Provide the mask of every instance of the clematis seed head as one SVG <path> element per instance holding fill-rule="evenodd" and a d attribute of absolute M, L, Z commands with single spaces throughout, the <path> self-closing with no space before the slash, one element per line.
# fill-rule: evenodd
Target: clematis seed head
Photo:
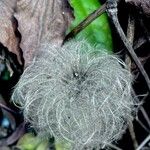
<path fill-rule="evenodd" d="M 76 149 L 81 150 L 85 148 L 92 149 L 98 149 L 105 146 L 110 143 L 119 139 L 126 128 L 128 122 L 132 121 L 135 110 L 135 102 L 131 93 L 132 76 L 124 62 L 114 55 L 98 49 L 88 44 L 85 40 L 77 41 L 72 40 L 68 42 L 60 48 L 54 44 L 48 43 L 43 43 L 38 50 L 32 63 L 26 68 L 14 90 L 12 97 L 13 101 L 23 109 L 24 117 L 27 122 L 30 122 L 40 136 L 49 138 L 50 136 L 54 136 L 57 141 L 66 141 L 71 144 L 71 149 L 76 150 Z"/>

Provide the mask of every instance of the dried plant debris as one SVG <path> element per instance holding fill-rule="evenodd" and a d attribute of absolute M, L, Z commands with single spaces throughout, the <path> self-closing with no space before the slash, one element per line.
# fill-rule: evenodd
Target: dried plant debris
<path fill-rule="evenodd" d="M 146 16 L 150 17 L 150 0 L 125 0 L 126 2 L 131 4 L 135 6 L 141 10 Z"/>
<path fill-rule="evenodd" d="M 86 147 L 90 149 L 95 148 L 99 149 L 112 142 L 120 138 L 126 128 L 128 121 L 132 121 L 135 108 L 135 103 L 131 93 L 131 89 L 132 77 L 125 64 L 116 56 L 108 54 L 94 47 L 92 47 L 85 41 L 70 41 L 62 47 L 48 43 L 43 43 L 39 49 L 38 49 L 35 57 L 31 64 L 26 68 L 22 76 L 13 93 L 12 98 L 15 104 L 20 106 L 24 111 L 24 116 L 26 121 L 31 123 L 40 136 L 47 137 L 54 136 L 59 141 L 67 140 L 71 145 L 71 149 L 82 149 Z"/>
<path fill-rule="evenodd" d="M 69 5 L 67 1 L 59 0 L 19 0 L 21 1 L 17 1 L 17 8 L 15 16 L 18 22 L 18 29 L 22 36 L 22 38 L 20 46 L 23 52 L 23 56 L 25 61 L 25 66 L 30 63 L 36 50 L 41 42 L 44 41 L 52 41 L 61 44 L 64 37 L 64 34 L 69 25 L 71 20 L 72 20 L 72 16 L 71 9 L 69 9 Z"/>
<path fill-rule="evenodd" d="M 0 43 L 4 45 L 9 51 L 17 55 L 18 62 L 21 64 L 22 64 L 20 56 L 19 45 L 19 40 L 16 36 L 15 34 L 16 28 L 17 27 L 15 21 L 13 17 L 14 13 L 14 10 L 16 6 L 16 0 L 1 0 L 0 3 L 0 36 L 1 34 L 0 39 Z"/>

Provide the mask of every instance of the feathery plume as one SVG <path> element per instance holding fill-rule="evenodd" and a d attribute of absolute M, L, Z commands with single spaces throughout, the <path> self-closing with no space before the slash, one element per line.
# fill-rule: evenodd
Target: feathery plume
<path fill-rule="evenodd" d="M 126 66 L 117 56 L 107 53 L 89 45 L 86 41 L 70 41 L 61 47 L 57 47 L 56 45 L 48 43 L 41 44 L 41 46 L 37 52 L 35 58 L 28 68 L 26 68 L 17 85 L 12 96 L 13 101 L 24 110 L 24 116 L 26 121 L 30 122 L 37 131 L 40 136 L 47 137 L 54 136 L 58 140 L 62 141 L 65 140 L 71 144 L 73 150 L 78 149 L 83 149 L 86 147 L 89 149 L 96 148 L 98 149 L 120 138 L 125 129 L 126 129 L 127 123 L 133 119 L 133 114 L 135 110 L 135 103 L 131 93 L 131 89 L 132 77 Z"/>

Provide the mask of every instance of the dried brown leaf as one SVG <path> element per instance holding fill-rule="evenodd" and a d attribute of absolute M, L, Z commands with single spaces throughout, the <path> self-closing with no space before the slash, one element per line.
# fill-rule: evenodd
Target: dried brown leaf
<path fill-rule="evenodd" d="M 16 37 L 15 32 L 16 28 L 16 24 L 14 18 L 13 18 L 15 6 L 16 6 L 16 1 L 18 0 L 1 0 L 0 3 L 0 43 L 4 45 L 3 46 L 7 47 L 8 50 L 13 53 L 17 55 L 17 58 L 20 64 L 22 64 L 21 61 L 19 49 L 19 39 Z"/>
<path fill-rule="evenodd" d="M 59 44 L 58 45 L 62 43 L 64 36 L 66 30 L 72 19 L 72 15 L 67 0 L 18 0 L 17 5 L 17 11 L 15 15 L 15 16 L 18 21 L 18 29 L 20 32 L 22 36 L 21 45 L 20 45 L 23 52 L 23 56 L 25 61 L 25 66 L 31 62 L 33 57 L 36 50 L 43 41 L 51 42 L 55 42 Z"/>
<path fill-rule="evenodd" d="M 141 10 L 145 15 L 150 17 L 150 0 L 124 0 L 127 2 L 139 8 L 140 10 L 141 8 Z"/>

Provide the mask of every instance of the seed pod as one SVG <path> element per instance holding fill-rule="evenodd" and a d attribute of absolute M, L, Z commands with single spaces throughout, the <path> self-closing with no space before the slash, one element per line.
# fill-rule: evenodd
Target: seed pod
<path fill-rule="evenodd" d="M 80 150 L 86 147 L 90 149 L 94 148 L 98 149 L 120 138 L 126 127 L 127 123 L 133 119 L 133 114 L 135 110 L 135 103 L 131 94 L 131 89 L 132 77 L 126 66 L 117 56 L 108 54 L 107 53 L 89 45 L 86 41 L 70 41 L 60 48 L 52 44 L 43 43 L 39 49 L 34 60 L 24 72 L 13 93 L 12 98 L 16 104 L 20 105 L 24 111 L 24 116 L 26 121 L 30 122 L 40 136 L 47 137 L 54 136 L 57 140 L 69 142 L 73 150 L 76 149 Z"/>

